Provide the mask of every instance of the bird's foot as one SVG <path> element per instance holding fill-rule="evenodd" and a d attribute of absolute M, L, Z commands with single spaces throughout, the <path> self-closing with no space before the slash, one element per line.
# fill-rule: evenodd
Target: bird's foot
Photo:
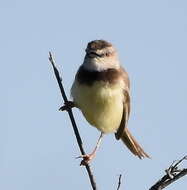
<path fill-rule="evenodd" d="M 82 162 L 81 160 L 80 166 L 84 165 L 82 166 L 84 166 L 90 163 L 91 160 L 95 157 L 96 153 L 94 151 L 93 153 L 84 155 L 82 155 L 76 158 L 83 158 Z"/>
<path fill-rule="evenodd" d="M 59 108 L 59 111 L 65 111 L 66 110 L 67 111 L 72 108 L 76 106 L 75 105 L 74 102 L 70 101 L 66 101 L 68 102 L 65 102 L 63 106 Z"/>

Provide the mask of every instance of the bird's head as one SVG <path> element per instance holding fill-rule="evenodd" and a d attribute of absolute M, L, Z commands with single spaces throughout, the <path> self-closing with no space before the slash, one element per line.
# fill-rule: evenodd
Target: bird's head
<path fill-rule="evenodd" d="M 111 68 L 118 69 L 119 67 L 119 63 L 116 49 L 114 47 L 112 44 L 104 40 L 96 40 L 89 42 L 85 51 L 86 51 L 86 54 L 83 66 L 89 70 L 94 71 L 99 71 L 106 70 Z"/>

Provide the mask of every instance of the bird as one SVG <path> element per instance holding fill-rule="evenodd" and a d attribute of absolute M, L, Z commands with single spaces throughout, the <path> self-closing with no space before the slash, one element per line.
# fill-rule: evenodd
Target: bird
<path fill-rule="evenodd" d="M 115 47 L 109 42 L 105 40 L 93 40 L 87 44 L 86 53 L 83 63 L 80 66 L 75 76 L 75 78 L 71 88 L 71 94 L 73 101 L 69 102 L 69 105 L 65 106 L 77 107 L 82 113 L 90 125 L 98 129 L 101 133 L 101 134 L 94 149 L 91 154 L 82 155 L 79 157 L 83 158 L 82 165 L 85 165 L 91 161 L 95 155 L 98 148 L 104 135 L 110 133 L 114 133 L 117 140 L 121 140 L 134 155 L 139 157 L 140 159 L 145 158 L 150 158 L 149 156 L 143 149 L 132 135 L 127 126 L 130 114 L 130 82 L 128 74 L 125 69 L 121 65 L 119 59 L 118 53 Z"/>

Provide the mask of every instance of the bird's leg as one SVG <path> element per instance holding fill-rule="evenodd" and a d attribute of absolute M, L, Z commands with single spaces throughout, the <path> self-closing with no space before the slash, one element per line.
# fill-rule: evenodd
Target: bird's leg
<path fill-rule="evenodd" d="M 96 156 L 96 152 L 99 147 L 101 143 L 101 141 L 103 137 L 104 134 L 101 132 L 101 134 L 93 151 L 92 152 L 92 153 L 84 155 L 82 155 L 76 158 L 83 158 L 83 159 L 80 164 L 81 165 L 86 165 Z"/>
<path fill-rule="evenodd" d="M 68 102 L 65 102 L 63 106 L 59 108 L 59 111 L 63 111 L 66 110 L 66 111 L 74 107 L 75 107 L 75 106 L 74 102 L 70 101 L 66 101 Z"/>

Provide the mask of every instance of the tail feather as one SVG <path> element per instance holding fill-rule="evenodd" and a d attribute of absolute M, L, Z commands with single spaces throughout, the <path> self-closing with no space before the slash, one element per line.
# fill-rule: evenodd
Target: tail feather
<path fill-rule="evenodd" d="M 131 134 L 129 130 L 126 127 L 125 129 L 121 138 L 121 139 L 132 153 L 137 156 L 141 159 L 146 157 L 149 158 L 151 157 L 145 152 L 144 151 L 142 148 Z"/>

